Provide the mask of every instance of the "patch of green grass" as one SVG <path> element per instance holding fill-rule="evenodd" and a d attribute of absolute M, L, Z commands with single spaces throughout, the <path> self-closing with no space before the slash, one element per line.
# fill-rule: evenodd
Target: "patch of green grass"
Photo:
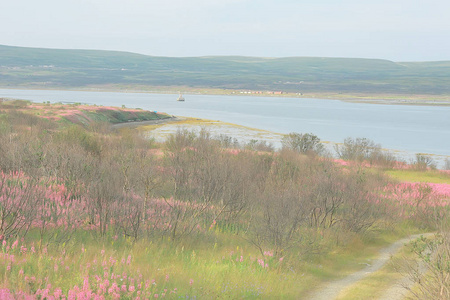
<path fill-rule="evenodd" d="M 389 170 L 384 173 L 400 181 L 408 182 L 443 183 L 450 184 L 450 174 L 442 172 L 435 170 L 422 171 L 416 170 Z"/>

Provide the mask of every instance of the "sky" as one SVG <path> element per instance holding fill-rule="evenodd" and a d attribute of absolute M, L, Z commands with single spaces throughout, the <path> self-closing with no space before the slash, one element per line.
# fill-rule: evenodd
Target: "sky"
<path fill-rule="evenodd" d="M 196 56 L 231 55 L 270 57 L 300 56 L 377 58 L 398 61 L 421 61 L 450 60 L 450 1 L 446 0 L 237 0 L 16 0 L 0 0 L 0 44 L 6 45 L 45 48 L 119 50 L 157 56 L 175 56 L 179 57 Z"/>

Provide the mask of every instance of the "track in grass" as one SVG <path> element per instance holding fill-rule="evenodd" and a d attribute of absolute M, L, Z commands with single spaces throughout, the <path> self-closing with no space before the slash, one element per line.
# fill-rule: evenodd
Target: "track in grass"
<path fill-rule="evenodd" d="M 381 268 L 389 261 L 390 257 L 396 253 L 402 247 L 407 243 L 422 236 L 427 236 L 431 234 L 416 234 L 400 240 L 381 250 L 377 258 L 374 260 L 372 265 L 369 265 L 365 268 L 348 276 L 339 280 L 328 283 L 326 286 L 320 289 L 312 295 L 309 299 L 314 300 L 327 300 L 336 299 L 342 291 L 343 291 L 360 280 L 372 274 L 377 271 Z M 394 299 L 402 299 L 403 295 L 399 289 L 395 289 L 392 293 L 387 293 L 390 295 L 395 295 L 399 297 Z"/>

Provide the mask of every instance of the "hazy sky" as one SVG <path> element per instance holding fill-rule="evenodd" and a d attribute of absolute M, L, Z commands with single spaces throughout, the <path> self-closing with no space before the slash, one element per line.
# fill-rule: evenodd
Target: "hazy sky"
<path fill-rule="evenodd" d="M 0 44 L 33 47 L 120 50 L 160 56 L 240 55 L 270 57 L 301 56 L 354 57 L 379 58 L 402 61 L 450 60 L 450 0 L 230 0 L 0 0 Z"/>

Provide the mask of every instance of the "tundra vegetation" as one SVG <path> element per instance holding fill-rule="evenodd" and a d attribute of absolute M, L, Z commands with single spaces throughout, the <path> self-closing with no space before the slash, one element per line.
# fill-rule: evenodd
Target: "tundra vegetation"
<path fill-rule="evenodd" d="M 390 99 L 402 103 L 409 98 L 433 105 L 440 104 L 448 105 L 450 97 L 450 61 L 428 62 L 399 62 L 377 59 L 306 57 L 271 58 L 228 56 L 190 57 L 165 57 L 149 56 L 125 52 L 90 50 L 68 50 L 15 47 L 0 45 L 0 86 L 8 88 L 20 88 L 91 89 L 156 91 L 172 91 L 187 90 L 192 92 L 233 93 L 279 95 L 289 92 L 291 96 L 320 97 L 346 99 Z"/>
<path fill-rule="evenodd" d="M 445 231 L 443 222 L 448 216 L 450 192 L 448 174 L 436 170 L 418 169 L 395 161 L 388 155 L 384 156 L 377 146 L 366 140 L 346 140 L 350 147 L 340 148 L 338 154 L 347 161 L 318 156 L 323 151 L 319 138 L 311 134 L 291 134 L 286 136 L 283 149 L 276 151 L 268 143 L 253 141 L 244 146 L 224 136 L 214 137 L 206 130 L 196 132 L 180 129 L 163 143 L 143 138 L 138 132 L 128 128 L 115 130 L 104 120 L 97 120 L 106 110 L 108 115 L 135 117 L 136 112 L 113 108 L 93 108 L 5 101 L 0 106 L 0 282 L 1 299 L 112 299 L 189 298 L 250 298 L 273 297 L 296 298 L 307 293 L 321 282 L 334 278 L 340 273 L 354 270 L 380 247 L 399 237 L 414 232 Z M 442 257 L 448 254 L 448 235 L 442 233 L 429 247 L 437 248 L 437 254 L 426 259 L 433 267 L 426 290 L 432 296 L 440 289 L 448 289 L 448 267 Z M 432 172 L 444 182 L 437 183 L 401 182 L 403 172 Z M 386 175 L 387 171 L 396 171 L 395 176 Z"/>

